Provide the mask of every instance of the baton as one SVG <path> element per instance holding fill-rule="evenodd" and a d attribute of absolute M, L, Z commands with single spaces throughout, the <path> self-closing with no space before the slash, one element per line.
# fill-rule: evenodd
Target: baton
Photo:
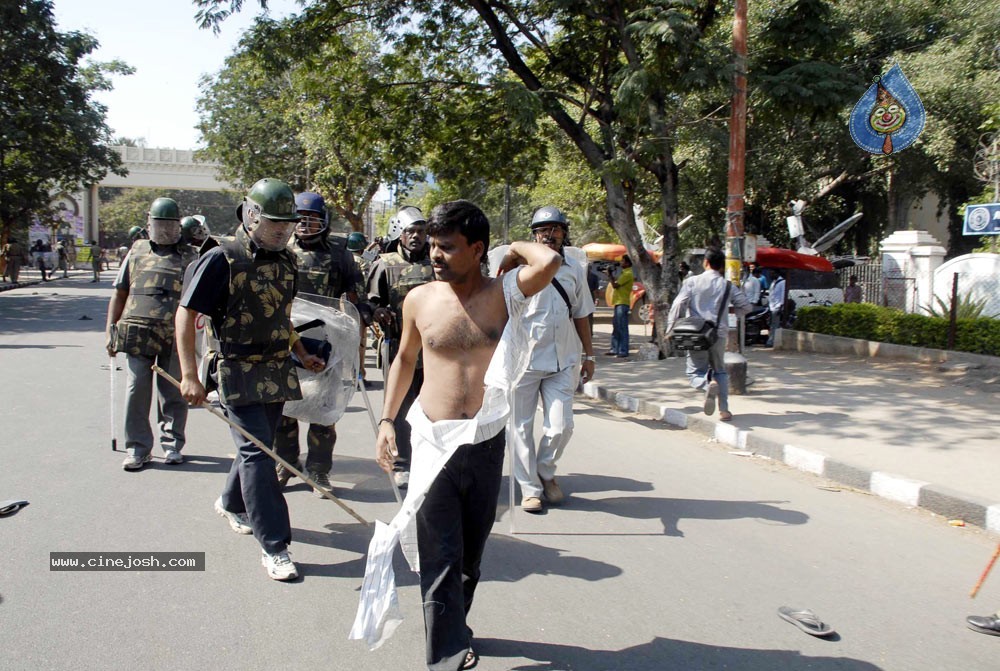
<path fill-rule="evenodd" d="M 357 387 L 361 392 L 373 430 L 376 440 L 378 436 L 378 427 L 365 387 L 364 383 L 359 373 L 357 380 Z M 402 499 L 400 491 L 391 474 L 386 474 L 389 480 L 397 503 L 402 503 Z"/>
<path fill-rule="evenodd" d="M 111 357 L 109 362 L 110 380 L 110 424 L 111 446 L 112 451 L 117 451 L 116 431 L 115 410 L 116 401 L 115 396 L 116 379 L 115 374 L 117 360 L 116 354 Z"/>
<path fill-rule="evenodd" d="M 1000 543 L 993 554 L 982 574 L 970 592 L 970 598 L 975 598 L 980 588 L 1000 555 Z"/>
<path fill-rule="evenodd" d="M 279 456 L 269 447 L 242 427 L 238 425 L 205 400 L 199 406 L 206 409 L 211 413 L 224 421 L 268 455 L 281 464 L 295 475 L 303 480 L 326 498 L 330 499 L 360 523 L 367 526 L 369 523 L 352 509 L 325 488 L 318 485 L 294 466 Z M 180 389 L 180 383 L 166 371 L 154 363 L 151 369 L 166 379 L 174 386 Z"/>

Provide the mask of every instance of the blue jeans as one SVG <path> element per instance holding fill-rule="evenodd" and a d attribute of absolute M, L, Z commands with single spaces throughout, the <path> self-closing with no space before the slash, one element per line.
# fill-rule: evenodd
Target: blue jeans
<path fill-rule="evenodd" d="M 614 305 L 613 326 L 613 330 L 611 342 L 611 351 L 618 356 L 627 356 L 629 352 L 629 332 L 628 328 L 629 316 L 629 304 Z"/>
<path fill-rule="evenodd" d="M 278 483 L 274 460 L 236 430 L 230 429 L 237 451 L 222 493 L 222 505 L 225 510 L 235 513 L 247 513 L 254 536 L 268 554 L 275 554 L 285 550 L 291 541 L 291 529 L 287 505 Z M 284 403 L 272 403 L 225 407 L 226 415 L 235 423 L 266 445 L 272 445 Z"/>
<path fill-rule="evenodd" d="M 710 379 L 718 382 L 718 404 L 720 411 L 728 412 L 728 375 L 724 363 L 724 357 L 727 340 L 721 332 L 719 339 L 709 350 L 701 351 L 687 351 L 686 371 L 691 387 L 703 391 Z"/>

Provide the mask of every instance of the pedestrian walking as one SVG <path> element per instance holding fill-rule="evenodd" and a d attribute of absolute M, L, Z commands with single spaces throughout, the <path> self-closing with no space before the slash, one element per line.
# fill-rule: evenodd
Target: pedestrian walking
<path fill-rule="evenodd" d="M 556 465 L 573 433 L 573 399 L 579 378 L 586 382 L 593 378 L 595 365 L 589 318 L 595 310 L 585 270 L 577 261 L 565 257 L 564 249 L 569 241 L 569 223 L 563 212 L 556 207 L 546 206 L 535 211 L 530 225 L 534 241 L 560 254 L 561 263 L 556 276 L 547 287 L 527 298 L 515 297 L 522 318 L 518 323 L 526 330 L 524 339 L 528 344 L 528 366 L 515 387 L 513 398 L 513 431 L 510 437 L 513 450 L 513 472 L 522 492 L 521 506 L 526 512 L 539 513 L 543 508 L 542 496 L 550 504 L 563 503 L 564 495 L 555 479 Z M 533 431 L 539 399 L 542 407 L 542 436 L 536 448 Z"/>
<path fill-rule="evenodd" d="M 770 283 L 768 298 L 768 302 L 770 313 L 770 320 L 769 333 L 766 346 L 773 347 L 774 339 L 776 332 L 782 326 L 782 322 L 785 311 L 786 289 L 786 282 L 784 276 L 784 271 L 778 269 L 775 276 Z"/>
<path fill-rule="evenodd" d="M 302 398 L 291 350 L 310 370 L 321 371 L 325 366 L 323 360 L 308 353 L 294 334 L 290 317 L 296 282 L 296 260 L 286 246 L 299 217 L 291 188 L 280 180 L 266 178 L 254 183 L 236 213 L 241 224 L 232 238 L 220 238 L 219 245 L 206 251 L 199 259 L 184 290 L 176 321 L 181 370 L 181 394 L 190 404 L 201 405 L 207 394 L 205 383 L 199 378 L 195 352 L 195 323 L 198 313 L 206 315 L 211 347 L 205 356 L 209 384 L 216 389 L 228 417 L 265 445 L 272 445 L 284 402 Z M 237 451 L 221 495 L 213 506 L 237 534 L 253 534 L 262 548 L 262 563 L 272 580 L 292 580 L 299 574 L 288 553 L 291 529 L 287 505 L 278 482 L 274 459 L 235 429 L 231 430 Z"/>
<path fill-rule="evenodd" d="M 360 273 L 343 237 L 329 237 L 328 212 L 321 194 L 303 191 L 295 197 L 296 210 L 300 219 L 294 231 L 294 236 L 289 248 L 296 258 L 298 272 L 298 292 L 336 298 L 345 297 L 352 303 L 358 303 L 357 289 L 360 282 Z M 310 423 L 307 432 L 307 451 L 304 473 L 322 488 L 332 492 L 329 476 L 332 465 L 332 457 L 337 438 L 336 427 Z M 274 448 L 279 457 L 292 464 L 298 464 L 300 451 L 298 419 L 282 416 L 275 435 Z M 278 484 L 283 488 L 293 475 L 285 466 L 277 464 Z M 316 495 L 322 497 L 322 493 L 315 489 Z"/>
<path fill-rule="evenodd" d="M 156 198 L 147 213 L 151 239 L 137 242 L 120 268 L 114 284 L 115 291 L 109 304 L 106 325 L 108 354 L 113 358 L 118 351 L 126 355 L 127 377 L 125 420 L 125 447 L 127 454 L 121 466 L 127 471 L 139 470 L 150 461 L 154 438 L 149 419 L 154 382 L 151 367 L 154 362 L 174 376 L 178 376 L 179 364 L 175 343 L 174 319 L 180 297 L 185 269 L 196 257 L 194 250 L 180 241 L 179 213 L 177 203 L 170 198 Z M 159 444 L 164 451 L 164 464 L 182 464 L 181 451 L 186 443 L 185 432 L 188 409 L 178 390 L 163 378 L 156 378 Z"/>
<path fill-rule="evenodd" d="M 92 283 L 96 283 L 100 281 L 100 277 L 102 260 L 102 251 L 96 239 L 89 242 L 89 249 L 91 258 L 91 262 L 93 274 Z M 178 239 L 175 243 L 179 241 L 179 237 Z"/>
<path fill-rule="evenodd" d="M 40 273 L 42 281 L 48 281 L 47 269 L 45 257 L 46 249 L 46 245 L 41 239 L 37 239 L 31 248 L 31 253 L 34 258 L 34 262 Z"/>
<path fill-rule="evenodd" d="M 57 244 L 58 262 L 58 269 L 63 272 L 63 278 L 68 278 L 68 256 L 64 242 L 60 240 Z"/>
<path fill-rule="evenodd" d="M 725 262 L 725 256 L 720 249 L 708 249 L 703 262 L 704 272 L 690 277 L 684 282 L 670 309 L 667 322 L 667 334 L 671 332 L 675 323 L 680 317 L 689 316 L 716 323 L 717 339 L 709 349 L 700 351 L 687 351 L 686 371 L 691 387 L 705 392 L 703 409 L 706 415 L 712 415 L 718 402 L 721 420 L 730 421 L 733 416 L 729 409 L 728 398 L 728 376 L 724 362 L 728 333 L 728 305 L 732 305 L 738 317 L 750 311 L 751 305 L 740 288 L 732 285 L 721 275 Z"/>
<path fill-rule="evenodd" d="M 383 370 L 389 370 L 398 350 L 402 329 L 402 304 L 407 294 L 416 287 L 433 280 L 433 273 L 428 255 L 426 220 L 419 208 L 407 206 L 400 209 L 390 224 L 389 237 L 396 237 L 389 244 L 386 252 L 380 255 L 373 265 L 367 283 L 368 298 L 374 308 L 373 317 L 383 331 L 383 341 L 378 348 Z M 396 430 L 398 457 L 394 465 L 393 477 L 397 487 L 406 487 L 409 479 L 410 449 L 410 428 L 405 419 L 409 408 L 419 393 L 423 378 L 422 358 L 418 357 L 410 389 L 402 403 Z"/>
<path fill-rule="evenodd" d="M 562 262 L 558 254 L 541 244 L 515 241 L 500 266 L 507 274 L 500 280 L 481 275 L 489 238 L 489 222 L 478 207 L 467 201 L 453 201 L 434 208 L 428 229 L 432 238 L 431 259 L 437 280 L 412 289 L 403 303 L 402 340 L 387 381 L 385 404 L 376 445 L 377 462 L 388 472 L 392 470 L 396 449 L 395 419 L 408 393 L 421 349 L 424 355 L 424 381 L 419 397 L 408 412 L 413 428 L 413 478 L 404 508 L 425 496 L 415 515 L 426 638 L 426 664 L 430 671 L 470 669 L 479 661 L 467 619 L 480 577 L 481 558 L 494 521 L 501 480 L 504 446 L 505 392 L 487 384 L 487 372 L 509 315 L 516 315 L 515 298 L 528 298 L 549 286 Z M 439 472 L 426 472 L 436 452 L 452 451 L 447 463 Z"/>
<path fill-rule="evenodd" d="M 5 273 L 12 283 L 17 284 L 21 267 L 26 262 L 26 252 L 15 236 L 9 236 L 6 244 L 4 245 L 0 254 L 6 262 Z"/>
<path fill-rule="evenodd" d="M 621 257 L 621 269 L 617 276 L 609 276 L 612 287 L 613 323 L 613 329 L 611 343 L 611 349 L 604 354 L 627 359 L 629 352 L 629 332 L 628 328 L 631 299 L 634 280 L 634 274 L 630 257 L 626 254 Z"/>

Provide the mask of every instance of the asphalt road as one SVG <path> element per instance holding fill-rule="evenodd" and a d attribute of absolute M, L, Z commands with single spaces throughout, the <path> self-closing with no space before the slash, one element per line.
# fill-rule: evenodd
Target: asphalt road
<path fill-rule="evenodd" d="M 514 669 L 594 671 L 711 670 L 843 670 L 996 669 L 1000 641 L 965 629 L 964 615 L 990 613 L 1000 605 L 1000 577 L 992 576 L 975 602 L 966 596 L 995 547 L 995 539 L 975 530 L 950 527 L 946 522 L 757 458 L 742 457 L 684 431 L 669 431 L 589 402 L 579 402 L 576 434 L 561 463 L 559 482 L 570 496 L 565 505 L 537 516 L 515 513 L 516 534 L 511 535 L 505 482 L 472 618 L 485 671 Z M 238 536 L 212 511 L 233 451 L 227 427 L 200 408 L 190 413 L 186 464 L 169 468 L 159 457 L 141 473 L 125 473 L 110 448 L 108 371 L 102 332 L 109 287 L 74 280 L 0 293 L 0 369 L 6 407 L 0 427 L 0 499 L 26 498 L 31 505 L 0 521 L 0 669 L 423 669 L 423 636 L 417 581 L 400 559 L 396 567 L 405 622 L 389 642 L 374 653 L 346 639 L 355 611 L 370 531 L 293 479 L 287 493 L 294 533 L 292 552 L 304 578 L 286 585 L 266 578 L 253 537 Z M 358 395 L 339 427 L 333 478 L 337 493 L 365 518 L 389 520 L 395 507 L 388 482 L 370 459 L 374 435 Z M 206 553 L 205 572 L 51 572 L 50 551 L 191 551 Z M 840 633 L 830 641 L 807 636 L 775 614 L 782 605 L 810 608 Z"/>

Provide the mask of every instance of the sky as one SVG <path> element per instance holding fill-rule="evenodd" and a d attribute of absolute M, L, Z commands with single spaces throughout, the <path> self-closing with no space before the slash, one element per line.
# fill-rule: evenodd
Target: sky
<path fill-rule="evenodd" d="M 198 82 L 202 75 L 218 72 L 239 41 L 241 35 L 261 12 L 257 0 L 245 0 L 243 11 L 224 20 L 220 34 L 198 28 L 194 18 L 196 9 L 190 0 L 156 0 L 152 2 L 131 0 L 54 0 L 54 12 L 58 30 L 65 32 L 75 30 L 91 33 L 100 43 L 100 48 L 91 54 L 91 59 L 98 61 L 122 60 L 137 70 L 132 76 L 113 76 L 114 91 L 96 94 L 95 98 L 108 107 L 107 120 L 115 137 L 144 138 L 148 147 L 194 149 L 200 147 L 196 103 L 199 93 Z M 278 19 L 295 12 L 300 8 L 291 0 L 268 0 L 269 14 Z"/>

